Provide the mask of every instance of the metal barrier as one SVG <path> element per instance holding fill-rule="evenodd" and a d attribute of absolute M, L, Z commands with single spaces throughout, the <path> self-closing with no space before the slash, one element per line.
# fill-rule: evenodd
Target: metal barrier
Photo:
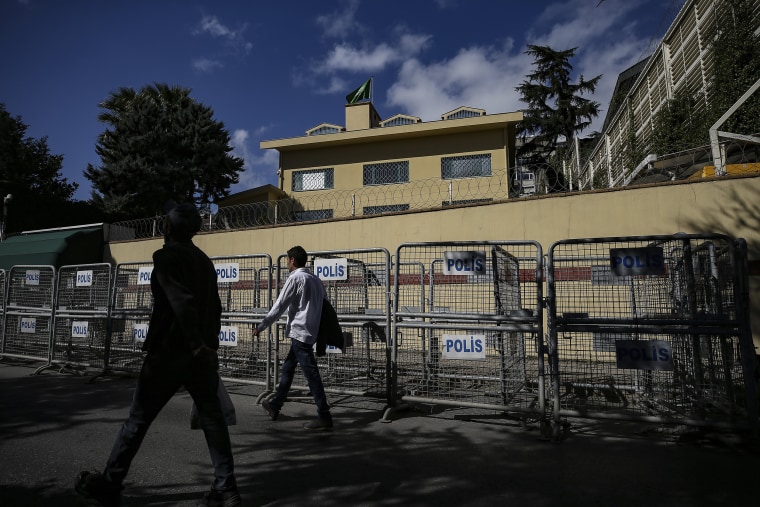
<path fill-rule="evenodd" d="M 544 381 L 542 330 L 542 249 L 537 242 L 485 242 L 466 242 L 406 243 L 398 247 L 395 258 L 392 344 L 392 394 L 399 400 L 532 414 L 543 420 L 546 400 Z"/>
<path fill-rule="evenodd" d="M 755 388 L 754 352 L 746 312 L 746 296 L 742 292 L 746 284 L 742 253 L 732 238 L 716 235 L 676 235 L 664 236 L 568 240 L 555 243 L 549 251 L 547 276 L 549 337 L 556 415 L 613 418 L 701 426 L 754 426 L 758 424 L 757 395 Z"/>
<path fill-rule="evenodd" d="M 221 374 L 223 378 L 246 383 L 260 384 L 271 390 L 272 385 L 271 352 L 271 342 L 263 336 L 252 337 L 253 326 L 265 316 L 271 306 L 274 281 L 272 274 L 272 258 L 266 254 L 245 256 L 215 257 L 211 259 L 216 269 L 218 288 L 223 310 L 218 354 Z"/>
<path fill-rule="evenodd" d="M 60 363 L 68 365 L 75 365 L 105 369 L 105 355 L 108 332 L 109 310 L 112 287 L 112 265 L 105 263 L 94 264 L 62 266 L 58 272 L 56 289 L 53 337 L 52 363 Z"/>
<path fill-rule="evenodd" d="M 116 265 L 111 304 L 111 314 L 105 359 L 106 369 L 136 372 L 140 370 L 144 356 L 142 345 L 146 338 L 153 305 L 153 298 L 150 286 L 150 280 L 153 267 L 153 262 L 144 262 L 140 263 L 124 263 Z"/>
<path fill-rule="evenodd" d="M 55 281 L 56 274 L 54 266 L 21 265 L 10 268 L 5 306 L 5 317 L 3 328 L 2 355 L 50 363 L 52 350 L 52 329 L 54 309 Z"/>
<path fill-rule="evenodd" d="M 363 396 L 386 398 L 388 391 L 388 348 L 386 338 L 390 323 L 390 254 L 386 249 L 365 249 L 310 252 L 309 268 L 323 281 L 327 297 L 335 308 L 344 336 L 346 347 L 342 350 L 328 347 L 326 355 L 317 359 L 321 377 L 327 392 Z M 290 339 L 284 336 L 282 323 L 275 326 L 275 337 L 277 345 L 275 357 L 275 371 L 279 371 L 280 363 L 290 348 Z M 285 267 L 287 258 L 283 255 L 278 258 L 278 293 L 288 273 Z M 292 385 L 308 389 L 307 384 L 298 368 Z M 275 382 L 280 379 L 277 374 Z"/>

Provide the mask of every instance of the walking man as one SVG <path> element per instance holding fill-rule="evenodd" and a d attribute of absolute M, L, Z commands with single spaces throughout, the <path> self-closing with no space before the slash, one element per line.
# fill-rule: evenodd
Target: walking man
<path fill-rule="evenodd" d="M 217 393 L 219 379 L 217 350 L 219 345 L 218 337 L 221 321 L 221 304 L 218 294 L 216 272 L 210 259 L 192 242 L 192 238 L 200 228 L 201 217 L 193 205 L 171 203 L 166 222 L 164 247 L 153 253 L 154 268 L 150 279 L 154 305 L 143 350 L 147 351 L 138 380 L 129 414 L 117 437 L 103 472 L 80 472 L 74 487 L 80 495 L 97 501 L 104 506 L 120 506 L 122 484 L 152 422 L 181 386 L 185 387 L 196 404 L 213 465 L 215 478 L 210 490 L 198 505 L 231 507 L 242 504 L 236 483 L 229 433 Z"/>
<path fill-rule="evenodd" d="M 334 425 L 313 350 L 313 346 L 317 339 L 325 291 L 321 280 L 313 274 L 305 267 L 308 259 L 307 252 L 300 246 L 296 246 L 287 251 L 287 263 L 290 274 L 283 287 L 275 303 L 259 325 L 252 332 L 256 336 L 277 320 L 287 311 L 287 320 L 285 330 L 285 336 L 291 339 L 290 348 L 281 368 L 281 377 L 274 397 L 270 400 L 263 400 L 262 406 L 272 421 L 276 420 L 287 396 L 294 377 L 296 365 L 300 365 L 317 407 L 317 418 L 304 424 L 304 429 L 330 431 Z"/>

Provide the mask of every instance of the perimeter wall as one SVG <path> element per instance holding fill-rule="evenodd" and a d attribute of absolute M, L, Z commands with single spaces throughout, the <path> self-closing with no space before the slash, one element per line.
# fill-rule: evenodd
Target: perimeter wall
<path fill-rule="evenodd" d="M 489 240 L 534 240 L 542 244 L 545 255 L 554 242 L 565 239 L 692 233 L 721 233 L 747 240 L 750 277 L 750 308 L 755 346 L 760 354 L 760 175 L 678 182 L 633 188 L 620 188 L 569 194 L 556 194 L 533 198 L 514 199 L 496 203 L 447 209 L 289 225 L 199 234 L 194 242 L 210 256 L 226 256 L 263 253 L 271 255 L 273 262 L 291 246 L 300 244 L 308 251 L 318 251 L 384 247 L 393 255 L 400 244 L 408 242 Z M 153 251 L 161 247 L 162 238 L 109 243 L 105 250 L 113 264 L 151 260 Z"/>

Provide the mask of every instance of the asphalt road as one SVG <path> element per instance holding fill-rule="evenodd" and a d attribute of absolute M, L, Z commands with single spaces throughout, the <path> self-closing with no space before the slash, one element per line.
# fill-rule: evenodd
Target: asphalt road
<path fill-rule="evenodd" d="M 335 428 L 332 433 L 308 434 L 300 426 L 314 414 L 313 405 L 305 402 L 287 403 L 277 422 L 270 421 L 255 403 L 260 387 L 228 385 L 239 423 L 231 428 L 238 482 L 247 506 L 593 506 L 760 506 L 760 448 L 755 441 L 735 436 L 651 428 L 645 432 L 640 424 L 571 420 L 560 443 L 543 441 L 534 425 L 525 426 L 498 414 L 474 415 L 465 411 L 419 406 L 393 415 L 393 422 L 381 423 L 382 403 L 348 397 L 328 396 L 334 407 Z M 8 359 L 0 362 L 0 507 L 85 505 L 72 490 L 74 478 L 81 469 L 101 469 L 130 403 L 134 378 L 110 375 L 93 381 L 92 375 L 75 375 L 50 369 L 34 375 L 36 365 Z M 211 484 L 212 471 L 202 432 L 189 429 L 190 399 L 185 392 L 176 395 L 153 425 L 127 479 L 123 506 L 192 506 Z"/>

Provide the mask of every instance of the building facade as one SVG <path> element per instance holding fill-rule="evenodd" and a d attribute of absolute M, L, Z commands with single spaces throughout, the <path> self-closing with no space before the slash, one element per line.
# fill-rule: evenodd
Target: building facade
<path fill-rule="evenodd" d="M 483 109 L 461 107 L 442 115 L 441 121 L 423 122 L 412 116 L 396 115 L 383 121 L 370 101 L 346 105 L 346 126 L 322 124 L 307 131 L 306 136 L 260 142 L 261 149 L 276 149 L 279 153 L 278 186 L 297 204 L 292 211 L 297 221 L 306 221 L 408 211 L 421 201 L 432 203 L 442 206 L 494 201 L 509 198 L 508 168 L 514 165 L 515 139 L 515 124 L 523 119 L 521 112 L 488 115 Z"/>

